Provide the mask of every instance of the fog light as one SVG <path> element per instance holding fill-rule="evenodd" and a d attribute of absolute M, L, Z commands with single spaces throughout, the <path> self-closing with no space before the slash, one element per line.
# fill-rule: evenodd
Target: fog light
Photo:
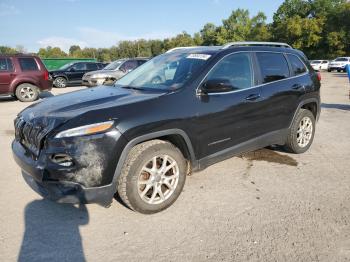
<path fill-rule="evenodd" d="M 52 163 L 53 162 L 61 166 L 68 167 L 70 167 L 74 165 L 73 159 L 68 155 L 64 154 L 55 154 L 51 156 Z"/>

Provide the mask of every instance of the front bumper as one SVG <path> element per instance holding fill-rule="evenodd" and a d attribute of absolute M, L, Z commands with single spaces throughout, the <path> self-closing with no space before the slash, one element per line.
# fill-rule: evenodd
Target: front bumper
<path fill-rule="evenodd" d="M 67 141 L 61 139 L 50 143 L 49 149 L 42 150 L 39 156 L 35 158 L 19 141 L 14 140 L 12 144 L 13 157 L 22 170 L 22 174 L 26 182 L 32 189 L 45 198 L 61 203 L 96 203 L 105 206 L 110 204 L 116 191 L 116 186 L 113 179 L 117 159 L 118 161 L 117 152 L 121 151 L 116 145 L 117 141 L 123 141 L 119 133 L 115 131 L 111 132 L 78 139 L 83 141 L 78 145 L 71 143 L 67 145 Z M 51 161 L 50 156 L 55 153 L 64 151 L 75 159 L 75 167 L 63 167 Z M 103 150 L 102 152 L 98 147 L 91 147 L 94 143 L 99 144 Z M 97 168 L 91 163 L 95 161 L 102 164 Z M 109 154 L 112 158 L 106 158 Z M 86 159 L 90 163 L 84 163 Z M 94 156 L 99 158 L 94 160 Z M 85 146 L 87 150 L 83 150 Z"/>
<path fill-rule="evenodd" d="M 116 190 L 112 185 L 90 188 L 85 188 L 79 184 L 70 182 L 48 182 L 38 181 L 31 175 L 22 170 L 22 175 L 26 183 L 36 192 L 43 197 L 50 200 L 60 203 L 67 203 L 74 204 L 81 203 L 86 204 L 91 203 L 95 203 L 99 204 L 103 206 L 107 206 L 111 203 Z"/>
<path fill-rule="evenodd" d="M 328 68 L 328 70 L 345 70 L 346 65 L 342 66 L 330 65 Z"/>
<path fill-rule="evenodd" d="M 82 81 L 82 85 L 90 87 L 93 87 L 101 85 L 105 82 L 105 78 L 83 78 Z"/>

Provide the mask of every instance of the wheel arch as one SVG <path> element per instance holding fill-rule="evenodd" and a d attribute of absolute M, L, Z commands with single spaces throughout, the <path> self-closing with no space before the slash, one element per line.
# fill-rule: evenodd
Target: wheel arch
<path fill-rule="evenodd" d="M 294 111 L 294 115 L 290 124 L 289 127 L 290 128 L 296 117 L 299 110 L 302 109 L 306 109 L 312 112 L 314 116 L 316 121 L 319 119 L 320 113 L 320 104 L 318 99 L 316 98 L 310 98 L 304 100 L 300 103 L 299 104 L 295 112 Z"/>
<path fill-rule="evenodd" d="M 30 79 L 22 79 L 22 80 L 14 82 L 12 85 L 11 90 L 12 93 L 15 94 L 18 87 L 23 84 L 29 84 L 33 85 L 37 87 L 37 85 L 35 81 Z"/>
<path fill-rule="evenodd" d="M 192 169 L 197 169 L 197 163 L 191 141 L 187 135 L 183 130 L 179 129 L 170 129 L 168 130 L 158 131 L 142 135 L 135 138 L 128 142 L 124 148 L 119 158 L 115 172 L 113 178 L 113 183 L 117 183 L 121 170 L 126 159 L 130 151 L 135 145 L 151 140 L 157 139 L 170 142 L 177 147 L 181 151 L 185 158 L 189 163 Z"/>

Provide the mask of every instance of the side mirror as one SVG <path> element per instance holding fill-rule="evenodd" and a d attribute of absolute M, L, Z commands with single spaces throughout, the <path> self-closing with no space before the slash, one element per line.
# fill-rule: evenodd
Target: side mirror
<path fill-rule="evenodd" d="M 75 71 L 74 67 L 72 67 L 69 69 L 70 72 L 74 72 Z"/>
<path fill-rule="evenodd" d="M 234 87 L 233 87 L 228 79 L 212 79 L 207 81 L 202 85 L 201 90 L 204 94 L 213 93 L 220 93 L 232 91 L 234 90 Z"/>

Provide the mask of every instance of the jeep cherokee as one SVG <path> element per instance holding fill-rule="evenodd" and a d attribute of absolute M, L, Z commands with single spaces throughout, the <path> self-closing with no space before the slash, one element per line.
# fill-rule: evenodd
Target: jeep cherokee
<path fill-rule="evenodd" d="M 303 53 L 282 43 L 240 42 L 214 47 L 177 48 L 154 58 L 117 81 L 114 86 L 106 86 L 78 91 L 46 99 L 22 111 L 15 120 L 15 139 L 12 144 L 14 158 L 21 168 L 24 179 L 33 189 L 43 196 L 58 202 L 82 203 L 98 203 L 106 206 L 111 203 L 114 195 L 118 193 L 125 204 L 133 210 L 143 213 L 156 213 L 168 207 L 180 196 L 187 174 L 203 169 L 210 165 L 238 154 L 272 145 L 284 145 L 287 150 L 294 153 L 302 153 L 309 149 L 314 137 L 316 121 L 320 113 L 320 76 L 312 69 Z"/>

